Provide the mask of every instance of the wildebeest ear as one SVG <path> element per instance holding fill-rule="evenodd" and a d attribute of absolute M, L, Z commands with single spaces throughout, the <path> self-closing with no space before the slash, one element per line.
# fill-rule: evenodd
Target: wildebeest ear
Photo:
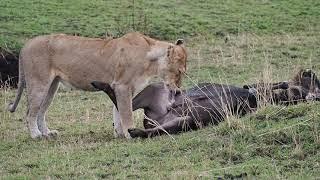
<path fill-rule="evenodd" d="M 110 84 L 102 82 L 97 81 L 93 81 L 92 83 L 91 81 L 92 86 L 99 90 L 101 90 L 105 92 L 109 97 L 112 101 L 118 110 L 116 96 L 114 91 L 111 87 Z"/>
<path fill-rule="evenodd" d="M 182 45 L 184 42 L 184 40 L 182 39 L 178 39 L 175 44 L 178 45 Z"/>
<path fill-rule="evenodd" d="M 304 77 L 311 77 L 312 75 L 312 71 L 309 69 L 305 69 L 307 70 L 303 71 L 301 76 Z"/>
<path fill-rule="evenodd" d="M 251 88 L 247 85 L 244 85 L 243 87 L 244 89 L 248 89 Z"/>
<path fill-rule="evenodd" d="M 289 83 L 286 81 L 284 81 L 280 83 L 279 86 L 280 89 L 288 89 L 289 87 Z"/>

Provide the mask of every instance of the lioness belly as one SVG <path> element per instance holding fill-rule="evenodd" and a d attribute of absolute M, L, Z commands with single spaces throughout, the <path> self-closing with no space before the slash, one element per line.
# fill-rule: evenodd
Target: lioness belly
<path fill-rule="evenodd" d="M 53 68 L 57 75 L 64 84 L 68 84 L 75 88 L 90 91 L 96 90 L 92 87 L 91 82 L 96 81 L 101 81 L 107 83 L 112 83 L 114 76 L 114 71 L 115 73 L 113 62 L 110 60 L 101 60 L 97 58 L 91 58 L 80 57 L 76 55 L 71 58 L 67 56 L 56 56 L 54 60 L 52 68 Z"/>
<path fill-rule="evenodd" d="M 101 73 L 99 76 L 99 73 L 90 73 L 88 72 L 92 70 L 87 69 L 89 70 L 86 71 L 84 70 L 78 73 L 70 73 L 71 69 L 69 72 L 58 72 L 57 75 L 59 78 L 61 83 L 62 83 L 67 86 L 77 89 L 79 89 L 87 91 L 93 91 L 97 90 L 91 85 L 91 82 L 95 81 L 99 81 L 108 83 L 112 83 L 112 77 L 105 76 L 106 73 L 107 75 L 107 72 Z"/>

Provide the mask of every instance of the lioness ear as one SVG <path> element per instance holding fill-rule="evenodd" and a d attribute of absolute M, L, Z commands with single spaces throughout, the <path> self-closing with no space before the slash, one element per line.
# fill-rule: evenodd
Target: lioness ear
<path fill-rule="evenodd" d="M 178 39 L 175 44 L 178 45 L 182 45 L 184 42 L 184 40 L 182 39 Z"/>

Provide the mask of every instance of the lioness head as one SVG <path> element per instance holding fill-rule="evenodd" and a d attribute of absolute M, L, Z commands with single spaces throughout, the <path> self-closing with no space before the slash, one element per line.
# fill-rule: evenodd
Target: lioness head
<path fill-rule="evenodd" d="M 174 88 L 179 87 L 181 86 L 181 82 L 186 70 L 187 53 L 185 48 L 183 44 L 183 40 L 179 39 L 174 46 L 170 46 L 168 49 L 168 53 L 167 54 L 169 62 L 168 63 L 168 71 L 166 74 L 165 80 L 166 80 L 170 87 Z"/>

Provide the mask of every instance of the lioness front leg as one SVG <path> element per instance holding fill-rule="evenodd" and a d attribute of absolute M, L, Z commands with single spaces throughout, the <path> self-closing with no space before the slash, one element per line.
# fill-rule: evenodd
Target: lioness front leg
<path fill-rule="evenodd" d="M 115 85 L 115 88 L 114 88 L 116 96 L 118 109 L 120 115 L 120 119 L 121 125 L 123 132 L 122 132 L 126 138 L 131 138 L 130 133 L 129 135 L 128 129 L 134 128 L 133 127 L 133 121 L 132 102 L 132 95 L 131 88 L 127 86 L 123 85 Z M 118 134 L 120 133 L 118 132 L 117 132 Z"/>
<path fill-rule="evenodd" d="M 113 106 L 113 117 L 114 133 L 114 137 L 119 138 L 124 137 L 124 133 L 121 125 L 121 121 L 119 112 L 115 106 Z"/>

